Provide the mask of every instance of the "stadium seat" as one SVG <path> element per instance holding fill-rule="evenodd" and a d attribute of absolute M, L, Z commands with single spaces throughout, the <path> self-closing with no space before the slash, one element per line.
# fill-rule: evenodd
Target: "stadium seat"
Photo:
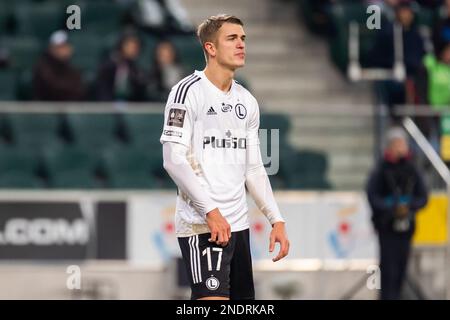
<path fill-rule="evenodd" d="M 155 57 L 155 53 L 156 47 L 158 41 L 156 37 L 146 34 L 141 34 L 143 35 L 139 38 L 142 40 L 142 44 L 141 53 L 138 59 L 138 63 L 140 67 L 146 70 L 149 70 L 153 65 Z"/>
<path fill-rule="evenodd" d="M 105 152 L 103 158 L 103 169 L 107 177 L 108 185 L 113 188 L 132 189 L 148 189 L 156 187 L 156 182 L 151 172 L 150 168 L 151 166 L 148 155 L 142 149 L 130 147 L 124 147 L 122 148 L 112 148 L 106 151 Z"/>
<path fill-rule="evenodd" d="M 39 40 L 33 37 L 25 36 L 21 36 L 19 37 L 6 37 L 2 39 L 2 44 L 6 47 L 9 52 L 11 59 L 11 63 L 12 67 L 20 69 L 25 69 L 32 70 L 38 60 L 39 56 L 42 52 L 43 49 Z"/>
<path fill-rule="evenodd" d="M 44 154 L 43 161 L 44 170 L 49 180 L 50 188 L 77 189 L 101 188 L 101 183 L 96 177 L 96 172 L 98 164 L 98 155 L 76 146 L 63 146 L 65 147 L 48 148 Z"/>
<path fill-rule="evenodd" d="M 127 113 L 122 115 L 124 133 L 128 141 L 137 147 L 150 148 L 157 147 L 161 146 L 160 145 L 159 139 L 162 132 L 163 122 L 164 122 L 163 115 L 158 113 L 152 114 Z"/>
<path fill-rule="evenodd" d="M 0 35 L 6 34 L 8 30 L 8 26 L 10 19 L 10 6 L 8 2 L 0 2 Z"/>
<path fill-rule="evenodd" d="M 66 122 L 68 133 L 72 140 L 78 145 L 99 152 L 104 148 L 118 143 L 116 136 L 117 124 L 117 119 L 115 114 L 98 114 L 94 113 L 90 114 L 74 113 L 66 114 Z"/>
<path fill-rule="evenodd" d="M 73 52 L 72 63 L 81 70 L 86 71 L 91 71 L 95 72 L 99 65 L 102 56 L 105 55 L 105 50 L 106 48 L 105 43 L 99 35 L 90 33 L 83 32 L 82 30 L 74 30 L 69 32 L 69 41 L 73 46 L 74 50 Z"/>
<path fill-rule="evenodd" d="M 288 116 L 284 115 L 285 114 L 273 113 L 269 113 L 265 114 L 261 114 L 260 117 L 260 129 L 278 129 L 279 131 L 280 139 L 286 139 L 290 129 L 290 124 Z"/>
<path fill-rule="evenodd" d="M 82 14 L 82 18 L 83 30 L 91 34 L 94 33 L 99 35 L 111 32 L 116 32 L 120 30 L 122 22 L 123 22 L 124 10 L 120 5 L 112 1 L 87 1 L 79 3 Z"/>
<path fill-rule="evenodd" d="M 283 154 L 285 158 L 291 160 L 287 163 L 281 160 L 281 173 L 285 180 L 289 189 L 328 189 L 331 187 L 326 178 L 326 174 L 328 167 L 327 159 L 324 153 L 311 150 L 303 150 L 299 151 L 292 149 L 289 155 Z"/>
<path fill-rule="evenodd" d="M 19 188 L 39 188 L 44 186 L 43 182 L 36 175 L 38 164 L 38 159 L 30 152 L 21 148 L 7 147 L 1 148 L 0 157 L 0 188 L 8 188 L 12 189 Z"/>
<path fill-rule="evenodd" d="M 17 92 L 17 99 L 22 101 L 27 100 L 32 100 L 33 96 L 33 74 L 32 70 L 28 69 L 25 69 L 18 73 Z"/>
<path fill-rule="evenodd" d="M 15 22 L 16 22 L 18 34 L 22 36 L 27 35 L 35 36 L 43 41 L 47 41 L 51 34 L 53 32 L 64 27 L 66 11 L 64 7 L 59 2 L 53 1 L 38 3 L 19 1 L 13 7 Z"/>
<path fill-rule="evenodd" d="M 182 35 L 180 36 L 175 36 L 169 37 L 169 41 L 173 43 L 177 51 L 180 56 L 181 61 L 188 69 L 188 71 L 199 70 L 203 70 L 205 65 L 205 61 L 202 49 L 200 44 L 194 35 Z"/>
<path fill-rule="evenodd" d="M 29 148 L 35 152 L 39 152 L 42 148 L 52 144 L 60 143 L 59 132 L 58 132 L 60 125 L 60 117 L 56 114 L 44 114 L 22 113 L 9 113 L 4 115 L 4 124 L 7 137 L 17 146 L 25 148 Z"/>
<path fill-rule="evenodd" d="M 12 70 L 0 70 L 0 100 L 7 101 L 11 101 L 16 99 L 17 89 L 17 77 L 16 73 Z"/>

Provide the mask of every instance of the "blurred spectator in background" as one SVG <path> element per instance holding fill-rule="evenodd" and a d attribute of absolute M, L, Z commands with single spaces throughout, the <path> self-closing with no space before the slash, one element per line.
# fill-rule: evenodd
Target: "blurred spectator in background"
<path fill-rule="evenodd" d="M 116 49 L 111 54 L 108 60 L 101 65 L 97 74 L 96 89 L 97 100 L 104 101 L 142 101 L 146 99 L 146 87 L 147 81 L 145 73 L 139 69 L 136 63 L 141 51 L 141 41 L 135 33 L 127 31 L 123 34 L 118 43 Z"/>
<path fill-rule="evenodd" d="M 406 84 L 414 83 L 418 72 L 422 64 L 422 60 L 425 53 L 424 41 L 415 23 L 415 14 L 409 1 L 402 0 L 396 7 L 396 23 L 400 24 L 403 30 L 403 56 L 407 78 L 406 82 L 388 81 L 382 83 L 384 95 L 383 100 L 390 108 L 396 104 L 403 104 L 407 102 L 406 95 Z M 394 24 L 384 24 L 377 36 L 369 58 L 369 64 L 374 67 L 392 69 L 395 61 L 394 38 Z"/>
<path fill-rule="evenodd" d="M 185 33 L 192 33 L 194 29 L 189 19 L 187 12 L 179 2 L 179 0 L 136 0 L 135 4 L 133 7 L 132 14 L 138 26 L 148 31 L 153 34 L 157 34 L 162 36 L 170 34 Z"/>
<path fill-rule="evenodd" d="M 164 40 L 159 42 L 155 50 L 154 61 L 151 72 L 149 84 L 151 93 L 154 93 L 153 100 L 160 101 L 164 101 L 169 93 L 172 87 L 187 75 L 187 72 L 180 62 L 179 57 L 173 44 L 169 40 Z"/>
<path fill-rule="evenodd" d="M 68 34 L 64 31 L 60 30 L 55 32 L 51 35 L 48 48 L 38 62 L 34 69 L 33 78 L 33 97 L 35 100 L 52 101 L 74 101 L 84 99 L 86 91 L 82 79 L 81 72 L 69 63 L 73 53 L 72 47 L 68 41 Z"/>
<path fill-rule="evenodd" d="M 415 230 L 415 216 L 417 211 L 426 205 L 428 194 L 421 174 L 412 163 L 406 134 L 402 128 L 394 127 L 387 132 L 387 141 L 384 156 L 368 179 L 367 191 L 368 200 L 372 210 L 372 221 L 379 238 L 381 281 L 381 299 L 400 299 L 402 285 L 405 279 L 412 238 Z"/>
<path fill-rule="evenodd" d="M 420 105 L 426 105 L 437 111 L 441 109 L 446 108 L 450 105 L 450 41 L 435 54 L 429 53 L 424 58 L 424 66 L 419 75 L 417 85 L 419 101 Z M 428 139 L 438 153 L 440 152 L 440 116 L 422 117 L 418 116 L 415 121 L 421 130 Z"/>
<path fill-rule="evenodd" d="M 426 96 L 427 98 L 427 102 L 435 109 L 439 109 L 450 105 L 450 42 L 449 42 L 437 52 L 437 57 L 433 54 L 429 54 L 424 57 L 424 63 L 427 73 L 427 83 L 428 83 Z"/>
<path fill-rule="evenodd" d="M 440 52 L 447 43 L 450 42 L 450 0 L 445 0 L 442 10 L 442 16 L 435 25 L 433 29 L 433 33 L 432 35 L 435 52 Z"/>

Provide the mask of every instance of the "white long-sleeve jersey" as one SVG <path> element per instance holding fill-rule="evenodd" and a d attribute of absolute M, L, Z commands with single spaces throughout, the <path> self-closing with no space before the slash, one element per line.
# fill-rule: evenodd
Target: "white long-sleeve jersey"
<path fill-rule="evenodd" d="M 284 221 L 275 202 L 268 178 L 262 163 L 259 147 L 258 131 L 259 127 L 259 109 L 257 100 L 244 88 L 233 80 L 231 88 L 226 94 L 210 82 L 203 72 L 196 71 L 172 88 L 166 104 L 164 126 L 160 141 L 164 144 L 164 166 L 178 187 L 175 222 L 177 236 L 181 237 L 210 232 L 205 221 L 206 213 L 217 207 L 230 225 L 232 232 L 241 231 L 249 227 L 245 185 L 260 209 L 268 218 L 272 224 L 279 221 Z"/>

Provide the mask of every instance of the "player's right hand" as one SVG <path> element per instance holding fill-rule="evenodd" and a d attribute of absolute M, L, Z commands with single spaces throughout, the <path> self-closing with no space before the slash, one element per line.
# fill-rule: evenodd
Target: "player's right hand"
<path fill-rule="evenodd" d="M 211 232 L 211 238 L 208 240 L 211 242 L 215 242 L 215 243 L 224 247 L 228 244 L 229 240 L 231 237 L 231 228 L 229 224 L 226 220 L 221 214 L 218 208 L 216 208 L 206 214 L 206 220 L 209 228 Z"/>

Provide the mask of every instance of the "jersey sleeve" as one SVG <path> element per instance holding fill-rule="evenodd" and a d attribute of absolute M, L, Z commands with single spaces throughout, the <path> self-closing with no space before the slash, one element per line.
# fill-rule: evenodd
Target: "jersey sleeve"
<path fill-rule="evenodd" d="M 164 114 L 164 125 L 160 141 L 161 143 L 168 142 L 175 142 L 190 147 L 194 121 L 195 117 L 195 113 L 196 101 L 195 96 L 190 90 L 188 93 L 184 103 L 174 103 L 175 90 L 172 90 L 167 101 Z"/>

